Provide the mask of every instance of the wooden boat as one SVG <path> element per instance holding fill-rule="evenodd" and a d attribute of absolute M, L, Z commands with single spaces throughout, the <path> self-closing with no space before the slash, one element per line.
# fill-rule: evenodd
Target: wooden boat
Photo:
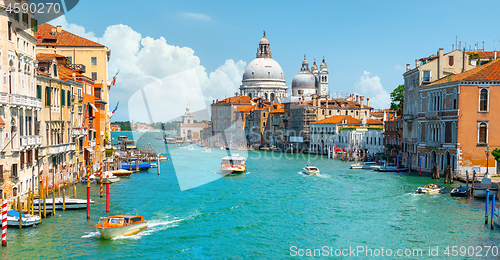
<path fill-rule="evenodd" d="M 128 236 L 133 235 L 147 228 L 147 222 L 143 216 L 131 215 L 117 215 L 115 216 L 105 217 L 101 217 L 98 224 L 93 227 L 97 228 L 100 233 L 101 237 L 106 238 L 110 238 L 120 236 Z"/>
<path fill-rule="evenodd" d="M 303 169 L 305 174 L 310 175 L 316 175 L 320 174 L 320 171 L 317 167 L 309 165 L 306 165 Z"/>
<path fill-rule="evenodd" d="M 495 183 L 492 183 L 490 178 L 487 176 L 485 176 L 480 183 L 477 183 L 473 185 L 473 191 L 474 197 L 483 198 L 487 197 L 486 196 L 486 191 L 488 187 L 489 190 L 489 197 L 493 196 L 493 195 L 497 196 L 498 194 L 499 185 Z"/>
<path fill-rule="evenodd" d="M 108 181 L 111 183 L 115 183 L 120 181 L 119 177 L 114 175 L 114 174 L 108 171 L 104 172 L 103 173 L 103 183 L 107 183 L 105 182 Z M 97 182 L 100 183 L 100 177 Z"/>
<path fill-rule="evenodd" d="M 39 224 L 41 223 L 41 219 L 39 216 L 35 215 L 26 214 L 22 214 L 22 227 L 34 226 Z M 7 226 L 18 227 L 19 227 L 19 211 L 15 210 L 8 210 L 7 213 Z"/>
<path fill-rule="evenodd" d="M 460 186 L 455 188 L 450 192 L 450 195 L 453 197 L 468 197 L 471 193 L 471 188 L 467 186 Z"/>
<path fill-rule="evenodd" d="M 244 157 L 239 156 L 239 154 L 231 154 L 231 156 L 227 156 L 222 158 L 221 167 L 220 169 L 223 173 L 236 174 L 246 171 L 246 167 L 245 162 L 246 158 Z"/>
<path fill-rule="evenodd" d="M 124 169 L 120 169 L 118 170 L 110 171 L 112 174 L 118 177 L 127 177 L 131 175 L 132 173 L 132 171 L 129 171 Z"/>
<path fill-rule="evenodd" d="M 353 164 L 349 167 L 352 169 L 372 169 L 371 166 L 377 166 L 376 162 L 360 162 L 362 163 Z"/>
<path fill-rule="evenodd" d="M 86 209 L 87 204 L 87 200 L 85 199 L 75 199 L 67 197 L 65 197 L 65 208 L 66 210 L 81 209 Z M 55 206 L 56 210 L 62 210 L 63 208 L 63 199 L 61 198 L 55 198 Z M 46 198 L 46 209 L 48 210 L 52 210 L 52 206 L 53 202 L 52 198 L 48 198 L 47 200 Z M 38 199 L 34 199 L 34 209 L 38 211 Z M 43 203 L 44 199 L 40 199 L 40 204 L 43 210 Z M 90 204 L 94 204 L 94 201 L 90 200 Z"/>
<path fill-rule="evenodd" d="M 426 194 L 431 195 L 438 194 L 444 187 L 440 185 L 436 184 L 431 184 L 421 187 L 419 187 L 416 189 L 416 193 L 419 194 Z"/>

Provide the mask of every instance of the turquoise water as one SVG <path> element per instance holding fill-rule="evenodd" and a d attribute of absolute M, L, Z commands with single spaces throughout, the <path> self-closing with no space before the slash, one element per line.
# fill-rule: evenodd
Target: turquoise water
<path fill-rule="evenodd" d="M 58 211 L 55 216 L 43 220 L 43 224 L 36 228 L 8 229 L 8 247 L 2 249 L 2 259 L 22 259 L 68 257 L 83 259 L 123 259 L 130 258 L 153 259 L 163 258 L 168 259 L 221 259 L 235 258 L 274 259 L 289 258 L 300 249 L 314 249 L 326 246 L 338 249 L 361 246 L 375 249 L 383 247 L 395 251 L 399 249 L 423 249 L 423 257 L 383 257 L 395 259 L 427 259 L 429 248 L 439 247 L 439 258 L 444 258 L 445 246 L 499 246 L 500 230 L 492 231 L 484 225 L 484 200 L 451 198 L 447 193 L 433 196 L 414 194 L 415 187 L 433 182 L 430 178 L 412 175 L 348 169 L 349 163 L 312 156 L 283 154 L 257 151 L 246 154 L 248 171 L 240 176 L 219 178 L 217 172 L 221 157 L 227 155 L 226 151 L 213 149 L 211 153 L 200 153 L 203 149 L 195 145 L 194 151 L 169 145 L 173 161 L 161 162 L 161 175 L 157 175 L 157 169 L 133 174 L 128 178 L 111 185 L 111 215 L 122 213 L 144 215 L 149 221 L 149 229 L 136 235 L 109 240 L 100 239 L 94 226 L 100 216 L 106 216 L 104 199 L 99 198 L 99 186 L 93 186 L 91 190 L 92 198 L 96 203 L 92 208 L 90 221 L 86 220 L 85 211 Z M 165 149 L 164 144 L 154 139 L 154 133 L 138 140 L 138 148 L 149 142 L 158 150 Z M 322 175 L 308 176 L 300 173 L 305 164 L 313 164 L 321 169 Z M 194 188 L 181 191 L 175 170 L 191 177 L 182 180 Z M 79 198 L 85 198 L 84 185 L 78 185 Z M 448 191 L 459 184 L 445 185 Z M 364 253 L 355 257 L 344 258 L 365 258 Z M 195 184 L 209 182 L 200 186 Z"/>

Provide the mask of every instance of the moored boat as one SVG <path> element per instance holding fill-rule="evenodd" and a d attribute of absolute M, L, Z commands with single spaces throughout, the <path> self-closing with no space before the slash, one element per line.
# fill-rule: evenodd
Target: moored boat
<path fill-rule="evenodd" d="M 132 173 L 132 171 L 129 171 L 124 169 L 120 169 L 118 170 L 110 171 L 112 174 L 118 177 L 127 177 L 131 175 Z"/>
<path fill-rule="evenodd" d="M 482 198 L 486 198 L 487 188 L 489 192 L 489 197 L 493 196 L 493 195 L 497 196 L 498 195 L 499 185 L 495 183 L 492 183 L 490 178 L 488 177 L 490 176 L 484 176 L 480 183 L 477 183 L 473 185 L 473 191 L 474 197 Z"/>
<path fill-rule="evenodd" d="M 87 200 L 85 199 L 75 199 L 67 197 L 65 197 L 65 202 L 64 200 L 66 210 L 79 209 L 85 209 L 87 205 Z M 61 198 L 55 198 L 55 206 L 56 210 L 62 210 L 63 208 L 63 199 Z M 52 210 L 53 206 L 53 201 L 51 198 L 47 198 L 49 199 L 46 199 L 46 209 L 48 210 Z M 38 199 L 35 199 L 33 205 L 34 203 L 34 209 L 38 211 Z M 40 199 L 40 204 L 43 210 L 43 203 L 44 199 Z M 94 201 L 90 200 L 90 204 L 94 204 Z"/>
<path fill-rule="evenodd" d="M 136 170 L 137 168 L 142 171 L 147 170 L 150 168 L 151 168 L 151 164 L 145 163 L 141 163 L 137 166 L 139 167 L 136 167 L 136 164 L 124 164 L 119 167 L 120 169 L 131 170 Z"/>
<path fill-rule="evenodd" d="M 303 169 L 305 174 L 312 175 L 316 175 L 320 174 L 320 170 L 316 167 L 311 165 L 306 165 Z"/>
<path fill-rule="evenodd" d="M 131 215 L 118 215 L 114 216 L 106 217 L 101 217 L 98 224 L 93 227 L 97 228 L 102 238 L 110 238 L 120 236 L 128 236 L 133 235 L 147 228 L 147 222 L 143 216 Z"/>
<path fill-rule="evenodd" d="M 37 225 L 41 223 L 41 219 L 39 216 L 35 215 L 26 214 L 22 214 L 22 226 L 24 227 L 33 226 Z M 8 210 L 7 213 L 7 226 L 18 227 L 19 227 L 19 211 L 15 210 Z"/>
<path fill-rule="evenodd" d="M 238 155 L 240 154 L 230 154 L 232 155 L 228 156 L 222 158 L 221 167 L 220 169 L 223 173 L 236 174 L 246 171 L 246 167 L 245 162 L 246 158 L 241 156 Z"/>
<path fill-rule="evenodd" d="M 453 197 L 468 197 L 471 193 L 471 188 L 467 186 L 460 186 L 455 188 L 450 192 L 450 195 Z"/>
<path fill-rule="evenodd" d="M 377 166 L 376 162 L 360 162 L 362 163 L 353 164 L 349 167 L 352 169 L 372 169 L 371 166 Z"/>
<path fill-rule="evenodd" d="M 416 190 L 416 193 L 419 194 L 424 194 L 433 195 L 439 193 L 444 187 L 440 185 L 436 184 L 430 184 L 422 187 L 418 187 Z"/>

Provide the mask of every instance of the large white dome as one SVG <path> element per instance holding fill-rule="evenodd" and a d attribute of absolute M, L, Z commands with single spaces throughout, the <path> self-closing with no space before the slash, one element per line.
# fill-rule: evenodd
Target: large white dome
<path fill-rule="evenodd" d="M 315 83 L 315 77 L 313 73 L 311 71 L 307 70 L 303 70 L 301 71 L 295 75 L 292 81 L 292 89 L 298 88 L 307 89 L 314 89 L 316 88 Z"/>
<path fill-rule="evenodd" d="M 250 62 L 245 71 L 243 75 L 243 81 L 250 80 L 280 80 L 285 81 L 285 77 L 282 69 L 280 65 L 276 61 L 271 58 L 257 58 Z"/>

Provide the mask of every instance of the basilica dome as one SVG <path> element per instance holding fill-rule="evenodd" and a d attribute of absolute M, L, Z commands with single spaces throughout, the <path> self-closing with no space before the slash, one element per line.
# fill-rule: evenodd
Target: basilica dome
<path fill-rule="evenodd" d="M 250 62 L 245 71 L 243 75 L 243 81 L 250 80 L 267 80 L 269 79 L 274 80 L 285 80 L 285 76 L 281 67 L 276 61 L 271 58 L 257 58 Z"/>
<path fill-rule="evenodd" d="M 295 75 L 292 81 L 292 89 L 298 88 L 305 89 L 314 89 L 316 88 L 315 83 L 315 77 L 313 73 L 311 71 L 307 70 L 301 70 L 300 72 Z"/>

